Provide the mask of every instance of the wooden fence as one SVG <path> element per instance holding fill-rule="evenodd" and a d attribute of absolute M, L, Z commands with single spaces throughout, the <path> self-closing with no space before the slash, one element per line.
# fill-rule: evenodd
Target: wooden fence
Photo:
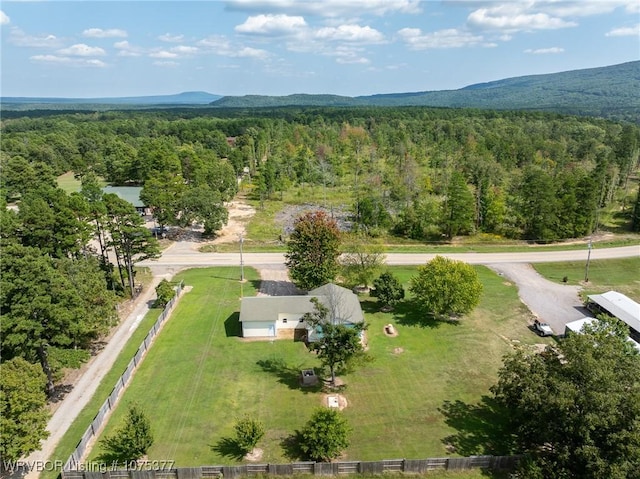
<path fill-rule="evenodd" d="M 139 465 L 132 469 L 102 470 L 94 464 L 83 465 L 85 470 L 64 470 L 61 479 L 180 479 L 239 478 L 245 476 L 267 475 L 288 476 L 299 474 L 322 476 L 331 476 L 353 474 L 383 474 L 392 472 L 410 474 L 422 474 L 430 471 L 439 470 L 494 469 L 512 470 L 516 465 L 521 456 L 472 456 L 466 457 L 432 458 L 416 460 L 405 459 L 374 461 L 343 461 L 327 463 L 321 462 L 300 462 L 284 464 L 248 464 L 229 466 L 207 466 L 188 468 L 145 469 L 144 465 Z"/>
<path fill-rule="evenodd" d="M 111 412 L 115 407 L 121 393 L 126 387 L 133 373 L 144 358 L 144 355 L 151 345 L 157 333 L 173 308 L 184 287 L 183 281 L 177 285 L 175 295 L 166 306 L 146 336 L 133 357 L 116 383 L 110 394 L 99 409 L 92 422 L 84 433 L 75 450 L 68 459 L 63 467 L 63 471 L 78 469 L 81 465 L 81 461 L 86 451 L 88 444 L 98 433 L 102 426 L 108 418 Z"/>

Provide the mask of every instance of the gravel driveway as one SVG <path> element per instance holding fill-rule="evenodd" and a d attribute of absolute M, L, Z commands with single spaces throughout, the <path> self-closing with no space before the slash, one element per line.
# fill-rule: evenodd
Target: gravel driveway
<path fill-rule="evenodd" d="M 579 319 L 585 316 L 591 316 L 584 306 L 579 296 L 581 287 L 555 283 L 544 278 L 529 264 L 521 263 L 502 263 L 498 264 L 487 264 L 488 267 L 517 285 L 520 299 L 541 321 L 549 323 L 555 334 L 564 334 L 566 323 Z"/>
<path fill-rule="evenodd" d="M 291 281 L 288 275 L 288 270 L 284 264 L 280 265 L 264 265 L 256 266 L 261 278 L 260 289 L 258 293 L 259 296 L 279 296 L 300 295 L 305 294 L 297 288 Z"/>

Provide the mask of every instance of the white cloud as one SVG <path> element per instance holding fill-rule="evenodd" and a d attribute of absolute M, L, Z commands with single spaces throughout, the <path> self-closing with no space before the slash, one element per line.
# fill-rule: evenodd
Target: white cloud
<path fill-rule="evenodd" d="M 197 43 L 198 46 L 204 47 L 212 49 L 230 49 L 230 44 L 229 40 L 225 37 L 220 35 L 212 35 L 204 39 L 199 40 Z"/>
<path fill-rule="evenodd" d="M 410 14 L 421 13 L 421 0 L 325 0 L 321 1 L 297 0 L 226 0 L 226 6 L 228 10 L 265 13 L 284 13 L 302 15 L 310 15 L 324 17 L 351 17 L 366 14 L 381 16 L 394 12 Z"/>
<path fill-rule="evenodd" d="M 182 54 L 189 55 L 197 53 L 199 50 L 197 47 L 181 45 L 180 46 L 172 47 L 170 51 L 177 54 Z"/>
<path fill-rule="evenodd" d="M 176 53 L 163 50 L 159 50 L 161 51 L 155 51 L 150 53 L 149 56 L 153 58 L 164 59 L 170 59 L 177 58 L 178 54 Z"/>
<path fill-rule="evenodd" d="M 553 0 L 538 0 L 529 3 L 529 8 L 561 17 L 582 17 L 605 14 L 613 11 L 618 8 L 623 7 L 629 13 L 637 12 L 639 3 L 635 0 L 565 0 L 561 1 Z"/>
<path fill-rule="evenodd" d="M 121 29 L 106 29 L 106 30 L 99 28 L 91 28 L 83 31 L 82 34 L 84 37 L 99 38 L 125 38 L 128 36 L 127 32 Z"/>
<path fill-rule="evenodd" d="M 80 56 L 84 57 L 91 56 L 102 56 L 106 54 L 105 50 L 99 47 L 92 47 L 88 45 L 84 44 L 75 44 L 71 46 L 63 49 L 58 50 L 57 53 L 66 56 Z"/>
<path fill-rule="evenodd" d="M 368 26 L 350 25 L 342 25 L 338 27 L 326 27 L 319 29 L 315 34 L 315 38 L 323 40 L 343 41 L 365 43 L 380 43 L 384 41 L 384 35 L 379 31 Z"/>
<path fill-rule="evenodd" d="M 166 61 L 158 60 L 160 61 L 155 61 L 154 60 L 153 65 L 161 67 L 176 67 L 180 64 L 178 62 L 172 61 Z"/>
<path fill-rule="evenodd" d="M 486 8 L 481 8 L 472 12 L 467 19 L 467 24 L 473 27 L 481 29 L 494 30 L 509 32 L 557 29 L 571 27 L 578 25 L 572 21 L 566 21 L 559 17 L 555 17 L 543 12 L 537 11 L 531 11 L 530 7 L 531 3 L 524 3 L 514 2 L 509 4 L 503 4 Z"/>
<path fill-rule="evenodd" d="M 159 40 L 170 43 L 178 43 L 183 41 L 185 36 L 181 34 L 177 35 L 173 35 L 169 33 L 165 33 L 167 34 L 160 35 L 158 38 Z"/>
<path fill-rule="evenodd" d="M 29 35 L 24 32 L 18 27 L 13 27 L 10 32 L 9 40 L 12 44 L 23 47 L 48 48 L 56 48 L 61 46 L 62 41 L 52 34 L 46 35 Z"/>
<path fill-rule="evenodd" d="M 144 53 L 144 49 L 130 44 L 127 40 L 114 43 L 113 47 L 119 50 L 117 55 L 123 57 L 139 57 Z"/>
<path fill-rule="evenodd" d="M 362 57 L 338 57 L 336 60 L 337 63 L 342 64 L 366 64 L 371 63 L 369 62 L 371 61 L 366 58 Z"/>
<path fill-rule="evenodd" d="M 270 53 L 265 50 L 248 47 L 242 47 L 238 51 L 229 53 L 225 56 L 236 57 L 243 57 L 254 58 L 263 60 L 271 56 Z"/>
<path fill-rule="evenodd" d="M 534 54 L 557 54 L 565 52 L 564 48 L 560 47 L 549 47 L 551 48 L 529 49 L 524 50 L 525 53 Z"/>
<path fill-rule="evenodd" d="M 105 62 L 96 59 L 74 58 L 66 56 L 50 55 L 35 55 L 30 57 L 30 60 L 37 63 L 42 63 L 52 65 L 72 66 L 79 67 L 92 67 L 103 68 L 107 66 Z"/>
<path fill-rule="evenodd" d="M 474 35 L 467 31 L 456 29 L 447 29 L 429 33 L 423 33 L 419 28 L 404 28 L 397 32 L 399 35 L 411 49 L 415 50 L 436 49 L 457 48 L 480 45 L 485 46 L 496 46 L 493 44 L 483 44 L 483 37 L 479 35 Z"/>
<path fill-rule="evenodd" d="M 302 16 L 291 16 L 283 14 L 263 14 L 255 16 L 251 16 L 242 24 L 236 26 L 235 31 L 239 33 L 261 35 L 289 35 L 294 34 L 307 27 L 307 24 Z"/>
<path fill-rule="evenodd" d="M 640 13 L 640 3 L 636 0 L 629 0 L 625 6 L 625 10 L 629 13 Z"/>
<path fill-rule="evenodd" d="M 213 35 L 198 41 L 197 45 L 210 53 L 222 56 L 234 58 L 243 57 L 254 58 L 264 60 L 270 57 L 271 55 L 268 51 L 249 47 L 244 47 L 232 44 L 226 37 L 219 35 Z"/>
<path fill-rule="evenodd" d="M 640 23 L 636 24 L 637 25 L 626 27 L 621 27 L 613 29 L 604 35 L 608 37 L 629 36 L 640 36 Z"/>
<path fill-rule="evenodd" d="M 10 23 L 10 17 L 3 12 L 4 11 L 0 10 L 0 25 L 5 25 Z"/>

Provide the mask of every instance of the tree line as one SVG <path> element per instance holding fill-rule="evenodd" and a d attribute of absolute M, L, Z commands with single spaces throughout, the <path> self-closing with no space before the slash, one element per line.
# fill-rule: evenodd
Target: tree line
<path fill-rule="evenodd" d="M 358 228 L 372 235 L 395 235 L 426 242 L 477 233 L 544 242 L 587 235 L 597 228 L 599 211 L 619 201 L 627 226 L 638 230 L 640 221 L 632 221 L 634 201 L 627 198 L 636 187 L 640 139 L 640 128 L 636 125 L 553 114 L 406 107 L 402 108 L 288 108 L 267 110 L 127 111 L 11 119 L 3 121 L 2 156 L 4 194 L 10 200 L 20 194 L 21 177 L 26 166 L 59 174 L 70 170 L 81 176 L 90 172 L 115 185 L 145 185 L 145 200 L 155 209 L 159 223 L 183 225 L 195 220 L 204 224 L 208 233 L 214 233 L 227 220 L 221 205 L 236 193 L 238 177 L 249 181 L 257 200 L 276 200 L 293 187 L 308 186 L 349 189 L 351 197 L 349 205 Z"/>

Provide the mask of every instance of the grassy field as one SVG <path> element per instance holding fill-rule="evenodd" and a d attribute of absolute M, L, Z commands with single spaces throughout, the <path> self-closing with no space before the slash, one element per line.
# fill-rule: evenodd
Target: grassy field
<path fill-rule="evenodd" d="M 68 193 L 79 192 L 81 188 L 81 182 L 75 178 L 73 172 L 67 172 L 57 178 L 58 186 L 63 190 Z"/>
<path fill-rule="evenodd" d="M 545 263 L 532 265 L 538 272 L 550 280 L 560 283 L 566 275 L 568 284 L 583 285 L 585 295 L 601 293 L 611 290 L 616 290 L 640 302 L 640 257 L 631 258 L 591 261 L 589 266 L 588 283 L 584 283 L 586 267 L 585 261 L 575 262 Z"/>
<path fill-rule="evenodd" d="M 316 358 L 300 343 L 286 340 L 246 342 L 239 337 L 238 308 L 240 294 L 236 268 L 193 269 L 178 276 L 194 289 L 184 296 L 136 375 L 105 431 L 107 435 L 120 425 L 129 402 L 137 401 L 143 405 L 152 422 L 156 440 L 148 455 L 150 460 L 175 460 L 178 466 L 233 463 L 242 459 L 230 442 L 235 420 L 246 413 L 263 421 L 268 432 L 259 445 L 264 449 L 263 462 L 287 462 L 297 458 L 286 440 L 308 420 L 314 408 L 322 404 L 322 390 L 299 388 L 297 377 L 301 368 L 317 366 Z M 454 429 L 452 419 L 441 411 L 446 401 L 457 401 L 458 406 L 471 410 L 495 381 L 502 356 L 512 349 L 513 340 L 534 344 L 541 340 L 526 328 L 527 311 L 518 299 L 515 287 L 485 268 L 477 267 L 485 287 L 482 303 L 471 315 L 458 323 L 424 323 L 409 305 L 399 306 L 394 313 L 380 314 L 374 301 L 364 297 L 363 305 L 369 325 L 368 336 L 369 351 L 374 361 L 345 376 L 346 387 L 343 393 L 350 404 L 344 412 L 354 430 L 346 458 L 369 460 L 404 457 L 419 458 L 442 456 L 448 453 L 445 438 L 468 426 L 459 422 Z M 483 440 L 458 442 L 460 455 L 484 453 Z M 248 282 L 244 288 L 244 295 L 254 295 L 257 277 L 255 271 L 247 269 Z M 399 335 L 393 339 L 383 335 L 383 326 L 390 322 L 396 325 Z M 414 268 L 398 268 L 393 271 L 405 282 L 415 273 Z M 98 446 L 92 453 L 93 459 L 102 453 Z"/>
<path fill-rule="evenodd" d="M 81 189 L 81 182 L 75 178 L 74 173 L 70 171 L 62 175 L 58 176 L 57 181 L 59 187 L 67 193 L 79 192 Z M 102 186 L 106 186 L 108 184 L 104 181 L 102 181 Z"/>

